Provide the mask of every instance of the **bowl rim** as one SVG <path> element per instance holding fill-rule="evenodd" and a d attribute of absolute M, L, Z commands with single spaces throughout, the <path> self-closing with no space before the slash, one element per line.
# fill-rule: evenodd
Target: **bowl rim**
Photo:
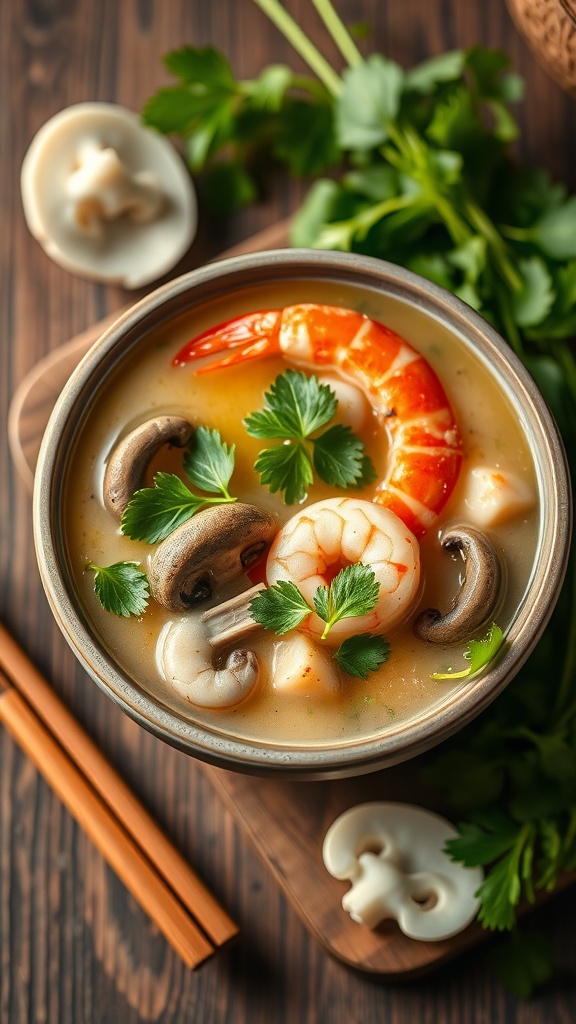
<path fill-rule="evenodd" d="M 572 512 L 568 468 L 562 441 L 553 419 L 530 374 L 500 335 L 472 309 L 451 293 L 408 270 L 379 259 L 352 254 L 302 249 L 280 249 L 228 258 L 194 270 L 158 288 L 126 311 L 101 335 L 71 375 L 54 408 L 42 442 L 36 472 L 33 507 L 34 537 L 41 578 L 54 616 L 69 645 L 91 677 L 135 721 L 170 744 L 209 763 L 253 774 L 282 774 L 307 778 L 324 778 L 362 774 L 413 757 L 458 731 L 484 709 L 507 685 L 533 650 L 551 615 L 565 575 L 571 532 Z M 487 670 L 452 692 L 452 699 L 412 720 L 407 720 L 380 737 L 303 747 L 238 739 L 190 721 L 162 703 L 123 672 L 90 627 L 89 618 L 76 603 L 59 558 L 62 543 L 58 530 L 58 502 L 67 463 L 63 442 L 95 373 L 98 388 L 111 368 L 140 340 L 164 323 L 207 303 L 223 289 L 238 290 L 279 280 L 337 280 L 382 291 L 413 306 L 444 325 L 453 335 L 457 335 L 500 377 L 510 400 L 536 436 L 529 437 L 541 497 L 546 494 L 544 513 L 541 517 L 539 551 L 519 612 L 507 632 L 508 643 Z"/>

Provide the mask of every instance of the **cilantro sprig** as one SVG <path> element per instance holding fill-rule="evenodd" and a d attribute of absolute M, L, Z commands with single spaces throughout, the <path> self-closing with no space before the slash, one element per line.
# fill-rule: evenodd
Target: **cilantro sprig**
<path fill-rule="evenodd" d="M 87 563 L 84 571 L 94 571 L 94 589 L 97 597 L 104 609 L 118 616 L 129 617 L 133 615 L 139 617 L 144 613 L 147 607 L 150 594 L 147 575 L 139 567 L 139 562 L 120 561 L 107 566 L 99 566 L 91 562 Z"/>
<path fill-rule="evenodd" d="M 237 499 L 231 496 L 228 489 L 235 463 L 235 445 L 229 446 L 223 442 L 217 430 L 201 426 L 196 430 L 191 447 L 184 455 L 184 469 L 191 482 L 208 493 L 201 496 L 192 492 L 180 478 L 174 474 L 159 472 L 154 477 L 154 486 L 140 489 L 134 494 L 123 513 L 121 523 L 121 532 L 131 539 L 144 541 L 151 544 L 161 541 L 205 506 L 233 502 Z"/>
<path fill-rule="evenodd" d="M 328 586 L 319 587 L 314 596 L 314 605 L 317 615 L 327 623 L 320 639 L 325 639 L 334 624 L 344 618 L 362 616 L 369 613 L 377 603 L 380 584 L 376 581 L 374 572 L 368 565 L 358 563 L 342 569 Z"/>
<path fill-rule="evenodd" d="M 344 640 L 335 652 L 334 657 L 342 669 L 350 675 L 364 679 L 368 677 L 369 672 L 377 670 L 388 658 L 391 645 L 380 636 L 366 633 L 353 635 Z"/>
<path fill-rule="evenodd" d="M 489 629 L 485 638 L 478 640 L 471 640 L 464 652 L 463 657 L 470 662 L 466 669 L 459 671 L 448 670 L 431 674 L 431 680 L 453 680 L 466 678 L 474 675 L 490 663 L 504 643 L 504 635 L 501 629 L 497 624 L 493 623 Z"/>
<path fill-rule="evenodd" d="M 309 605 L 297 586 L 292 582 L 280 581 L 257 594 L 250 602 L 250 612 L 253 619 L 265 628 L 282 635 L 297 627 L 314 611 L 327 624 L 320 639 L 325 639 L 334 624 L 342 619 L 364 616 L 376 606 L 380 586 L 372 569 L 363 563 L 356 563 L 342 569 L 328 587 L 318 587 L 313 598 L 313 606 Z M 332 655 L 347 674 L 365 679 L 370 671 L 374 671 L 388 658 L 390 646 L 382 637 L 369 634 L 356 634 L 346 639 Z"/>
<path fill-rule="evenodd" d="M 363 442 L 353 434 L 348 426 L 335 424 L 316 437 L 311 436 L 331 421 L 337 411 L 337 397 L 328 385 L 319 383 L 315 376 L 308 377 L 304 372 L 290 369 L 277 377 L 265 395 L 265 407 L 245 418 L 244 425 L 249 435 L 261 439 L 278 439 L 280 444 L 263 449 L 259 454 L 255 464 L 256 471 L 260 473 L 261 483 L 269 488 L 272 493 L 282 492 L 286 503 L 292 504 L 303 499 L 313 479 L 313 468 L 321 479 L 330 484 L 341 487 L 365 485 L 376 478 L 374 467 L 365 452 Z"/>

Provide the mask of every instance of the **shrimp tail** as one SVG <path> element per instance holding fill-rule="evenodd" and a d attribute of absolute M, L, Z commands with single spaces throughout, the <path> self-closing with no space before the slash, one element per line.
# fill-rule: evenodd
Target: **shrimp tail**
<path fill-rule="evenodd" d="M 187 342 L 173 359 L 173 365 L 182 366 L 199 359 L 232 349 L 239 349 L 239 351 L 200 368 L 196 373 L 200 374 L 210 372 L 250 360 L 280 353 L 279 335 L 282 310 L 268 310 L 250 314 L 224 322 L 204 332 Z"/>

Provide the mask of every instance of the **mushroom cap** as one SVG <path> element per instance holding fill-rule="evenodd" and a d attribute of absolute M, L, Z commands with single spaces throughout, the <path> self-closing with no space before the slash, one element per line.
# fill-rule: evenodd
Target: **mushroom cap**
<path fill-rule="evenodd" d="M 414 633 L 420 639 L 426 642 L 449 645 L 468 641 L 480 627 L 490 620 L 502 595 L 504 580 L 501 561 L 497 551 L 488 536 L 476 528 L 460 524 L 452 527 L 443 532 L 440 539 L 443 548 L 449 551 L 459 551 L 465 563 L 465 570 L 460 590 L 455 597 L 451 608 L 445 615 L 436 609 L 427 609 L 419 615 L 414 625 Z"/>
<path fill-rule="evenodd" d="M 80 103 L 61 111 L 42 126 L 32 141 L 23 162 L 21 176 L 22 201 L 29 229 L 51 258 L 66 269 L 87 277 L 119 284 L 127 288 L 138 288 L 160 277 L 175 265 L 191 245 L 197 226 L 197 204 L 192 182 L 178 153 L 167 139 L 141 124 L 138 115 L 118 105 L 103 103 Z M 144 181 L 156 180 L 163 194 L 163 202 L 156 216 L 144 223 L 124 215 L 108 220 L 100 237 L 82 230 L 74 221 L 70 199 L 66 194 L 66 184 L 77 169 L 80 152 L 94 146 L 98 149 L 115 151 L 129 174 Z"/>
<path fill-rule="evenodd" d="M 171 444 L 181 448 L 187 444 L 193 432 L 192 426 L 188 420 L 179 415 L 159 415 L 141 423 L 116 445 L 108 458 L 103 483 L 103 495 L 105 506 L 116 518 L 121 519 L 123 513 L 135 491 L 144 486 L 144 478 L 150 462 L 163 445 Z"/>
<path fill-rule="evenodd" d="M 211 596 L 214 582 L 221 586 L 241 577 L 249 566 L 259 558 L 271 542 L 278 528 L 274 518 L 258 507 L 240 503 L 213 506 L 201 511 L 179 527 L 160 544 L 151 560 L 149 577 L 152 596 L 164 607 L 173 611 L 187 610 Z"/>
<path fill-rule="evenodd" d="M 421 807 L 393 802 L 374 802 L 354 806 L 339 816 L 328 830 L 323 845 L 323 860 L 328 871 L 336 878 L 351 880 L 352 886 L 343 898 L 342 905 L 357 922 L 374 928 L 385 918 L 395 918 L 402 931 L 411 938 L 427 941 L 445 939 L 464 929 L 476 917 L 479 901 L 475 895 L 484 877 L 482 868 L 466 868 L 452 861 L 444 851 L 445 843 L 458 835 L 456 830 L 446 819 Z"/>

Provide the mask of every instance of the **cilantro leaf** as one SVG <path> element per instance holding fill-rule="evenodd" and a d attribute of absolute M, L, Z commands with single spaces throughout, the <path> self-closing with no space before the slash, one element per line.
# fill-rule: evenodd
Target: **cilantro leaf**
<path fill-rule="evenodd" d="M 226 497 L 230 498 L 228 487 L 234 469 L 235 457 L 235 444 L 230 447 L 222 441 L 220 433 L 216 430 L 201 426 L 196 430 L 191 447 L 184 457 L 184 468 L 191 481 L 198 487 L 208 492 L 221 493 Z"/>
<path fill-rule="evenodd" d="M 343 86 L 336 104 L 336 125 L 338 142 L 343 149 L 364 150 L 371 149 L 385 142 L 389 134 L 389 124 L 399 112 L 404 73 L 399 65 L 375 53 L 354 67 L 346 69 L 342 75 Z"/>
<path fill-rule="evenodd" d="M 404 90 L 412 90 L 426 94 L 432 93 L 436 85 L 441 83 L 455 80 L 460 77 L 464 68 L 466 55 L 463 51 L 456 50 L 446 52 L 420 63 L 406 73 L 404 83 Z"/>
<path fill-rule="evenodd" d="M 97 566 L 92 562 L 88 562 L 84 571 L 94 571 L 94 589 L 97 597 L 104 609 L 119 616 L 128 617 L 132 615 L 141 616 L 147 608 L 149 596 L 149 586 L 146 574 L 138 568 L 139 562 L 119 562 L 106 566 Z"/>
<path fill-rule="evenodd" d="M 467 669 L 457 672 L 450 670 L 431 674 L 431 678 L 435 680 L 458 679 L 474 675 L 488 664 L 493 659 L 504 642 L 504 636 L 502 630 L 494 623 L 490 628 L 485 638 L 479 641 L 474 640 L 470 641 L 463 657 L 471 662 Z"/>
<path fill-rule="evenodd" d="M 221 52 L 212 47 L 200 48 L 193 48 L 189 46 L 185 46 L 177 50 L 167 53 L 163 59 L 164 64 L 168 71 L 188 84 L 196 84 L 204 91 L 212 90 L 231 91 L 236 90 L 236 83 L 228 61 Z"/>
<path fill-rule="evenodd" d="M 552 280 L 544 262 L 541 258 L 536 256 L 519 261 L 518 268 L 521 276 L 522 288 L 512 296 L 512 305 L 516 323 L 522 327 L 528 327 L 540 323 L 544 320 L 551 308 L 555 297 Z"/>
<path fill-rule="evenodd" d="M 315 246 L 316 241 L 325 222 L 331 220 L 337 200 L 342 191 L 341 185 L 330 179 L 318 179 L 311 187 L 301 207 L 295 214 L 290 226 L 290 243 L 295 247 L 311 248 Z"/>
<path fill-rule="evenodd" d="M 335 136 L 333 111 L 330 105 L 293 100 L 285 105 L 273 152 L 278 159 L 285 160 L 293 174 L 300 177 L 321 173 L 330 165 L 339 161 L 339 151 Z"/>
<path fill-rule="evenodd" d="M 142 112 L 142 117 L 145 124 L 167 134 L 173 133 L 186 134 L 191 128 L 196 118 L 204 114 L 206 110 L 206 102 L 205 97 L 195 95 L 184 87 L 172 86 L 160 89 L 153 96 L 149 98 Z"/>
<path fill-rule="evenodd" d="M 351 427 L 338 424 L 331 427 L 317 438 L 312 439 L 314 447 L 313 458 L 314 468 L 323 481 L 336 486 L 345 487 L 358 482 L 365 472 L 369 472 L 369 466 L 363 460 L 368 458 L 364 453 L 364 443 L 352 433 Z"/>
<path fill-rule="evenodd" d="M 504 931 L 513 929 L 515 922 L 515 908 L 519 901 L 521 893 L 521 885 L 518 873 L 518 860 L 515 847 L 494 865 L 479 888 L 476 894 L 481 902 L 478 919 L 487 929 Z"/>
<path fill-rule="evenodd" d="M 388 659 L 390 644 L 380 636 L 369 634 L 356 634 L 347 638 L 334 653 L 334 657 L 342 669 L 349 674 L 359 678 L 366 679 L 370 671 L 374 671 Z"/>
<path fill-rule="evenodd" d="M 194 515 L 207 499 L 193 494 L 176 475 L 159 471 L 154 478 L 154 486 L 141 489 L 135 492 L 122 515 L 120 532 L 134 540 L 142 540 L 152 544 L 164 539 L 178 527 Z"/>
<path fill-rule="evenodd" d="M 557 205 L 545 211 L 530 231 L 530 236 L 543 252 L 552 259 L 563 260 L 576 258 L 576 196 L 573 196 L 561 205 Z"/>
<path fill-rule="evenodd" d="M 177 475 L 160 471 L 154 476 L 153 487 L 145 487 L 134 493 L 122 515 L 121 532 L 132 539 L 145 541 L 152 544 L 163 540 L 205 505 L 229 503 L 237 501 L 229 494 L 228 487 L 234 469 L 235 447 L 225 444 L 217 430 L 201 426 L 197 428 L 191 448 L 184 456 L 184 468 L 192 482 L 209 493 L 205 495 L 198 495 L 192 492 Z"/>
<path fill-rule="evenodd" d="M 495 832 L 489 831 L 476 822 L 467 822 L 459 824 L 458 829 L 459 835 L 455 838 L 448 841 L 446 845 L 446 851 L 452 860 L 460 862 L 467 867 L 484 866 L 491 863 L 511 850 L 516 842 L 518 834 L 518 827 L 507 818 L 502 829 Z"/>
<path fill-rule="evenodd" d="M 244 421 L 248 433 L 252 436 L 261 438 L 302 439 L 326 424 L 334 416 L 337 406 L 336 396 L 328 385 L 319 383 L 315 376 L 307 377 L 305 373 L 290 369 L 278 376 L 265 395 L 265 409 L 247 417 Z"/>
<path fill-rule="evenodd" d="M 318 615 L 326 622 L 326 627 L 322 635 L 323 640 L 334 624 L 341 619 L 366 615 L 374 608 L 377 602 L 380 585 L 376 580 L 374 572 L 369 566 L 362 563 L 355 563 L 342 569 L 328 587 L 319 587 L 314 597 L 314 606 Z"/>
<path fill-rule="evenodd" d="M 252 83 L 250 94 L 254 107 L 275 111 L 280 111 L 286 92 L 293 81 L 294 75 L 288 66 L 280 64 L 273 64 L 264 68 L 257 79 Z"/>
<path fill-rule="evenodd" d="M 265 449 L 260 452 L 255 463 L 255 470 L 261 474 L 261 483 L 269 488 L 272 493 L 283 492 L 284 500 L 288 505 L 303 500 L 306 496 L 308 486 L 313 482 L 313 476 L 309 454 L 303 444 L 286 442 L 286 443 Z"/>
<path fill-rule="evenodd" d="M 224 217 L 230 215 L 243 206 L 256 200 L 257 190 L 255 182 L 244 166 L 236 160 L 220 161 L 209 167 L 205 172 L 202 183 L 202 195 L 214 217 Z"/>
<path fill-rule="evenodd" d="M 265 395 L 265 408 L 249 415 L 244 420 L 245 429 L 252 437 L 284 440 L 285 444 L 263 449 L 259 454 L 254 468 L 261 473 L 261 482 L 273 492 L 282 491 L 287 504 L 302 500 L 313 480 L 312 463 L 318 475 L 327 483 L 343 487 L 355 484 L 363 486 L 376 478 L 376 472 L 364 450 L 364 445 L 347 426 L 334 425 L 317 437 L 309 436 L 328 423 L 334 415 L 338 405 L 335 393 L 328 385 L 319 383 L 315 376 L 308 377 L 303 372 L 290 369 L 277 377 Z M 309 441 L 313 448 L 312 456 L 304 442 Z"/>
<path fill-rule="evenodd" d="M 495 656 L 504 642 L 504 636 L 502 630 L 496 624 L 492 624 L 485 638 L 481 640 L 471 640 L 465 653 L 465 657 L 470 660 L 470 674 L 472 675 L 484 668 Z"/>
<path fill-rule="evenodd" d="M 278 635 L 283 635 L 301 624 L 312 612 L 296 585 L 288 581 L 280 581 L 259 593 L 251 600 L 249 608 L 252 618 L 266 629 L 275 631 Z"/>

